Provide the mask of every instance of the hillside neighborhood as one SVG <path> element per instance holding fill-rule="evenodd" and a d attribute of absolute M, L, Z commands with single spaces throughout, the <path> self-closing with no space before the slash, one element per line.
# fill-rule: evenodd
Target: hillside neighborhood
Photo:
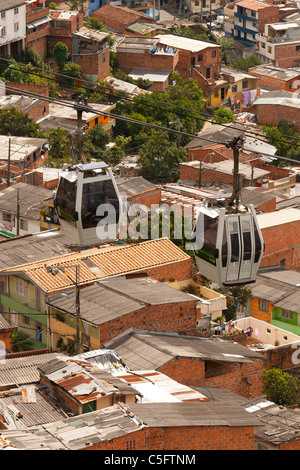
<path fill-rule="evenodd" d="M 300 2 L 291 0 L 0 0 L 0 450 L 101 450 L 105 464 L 199 464 L 197 451 L 300 450 Z"/>

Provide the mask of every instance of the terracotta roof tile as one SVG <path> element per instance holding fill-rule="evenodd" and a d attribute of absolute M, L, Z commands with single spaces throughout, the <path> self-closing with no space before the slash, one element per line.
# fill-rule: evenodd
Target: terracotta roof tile
<path fill-rule="evenodd" d="M 104 17 L 113 19 L 113 20 L 122 22 L 125 25 L 129 25 L 140 19 L 153 23 L 154 19 L 150 17 L 146 14 L 139 12 L 133 10 L 125 7 L 108 5 L 106 4 L 99 9 L 94 11 L 91 16 L 100 17 Z"/>
<path fill-rule="evenodd" d="M 84 284 L 148 269 L 152 267 L 165 265 L 190 259 L 188 255 L 167 238 L 161 238 L 140 243 L 120 246 L 112 246 L 104 248 L 98 248 L 87 252 L 77 253 L 73 253 L 19 266 L 1 270 L 0 274 L 15 273 L 22 273 L 48 293 L 64 290 L 73 286 L 72 282 L 62 273 L 55 276 L 47 272 L 44 264 L 49 264 L 54 267 L 58 265 L 63 267 L 72 265 L 75 267 L 68 267 L 65 271 L 72 279 L 76 279 L 76 265 L 80 265 L 80 275 L 79 284 Z"/>

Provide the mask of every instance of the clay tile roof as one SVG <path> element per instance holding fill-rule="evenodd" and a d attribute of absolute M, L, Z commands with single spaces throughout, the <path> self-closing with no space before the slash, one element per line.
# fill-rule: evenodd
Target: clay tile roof
<path fill-rule="evenodd" d="M 161 238 L 140 243 L 127 245 L 98 248 L 80 253 L 73 253 L 15 267 L 1 270 L 0 274 L 9 274 L 20 273 L 26 275 L 29 279 L 43 290 L 48 293 L 58 292 L 74 286 L 67 276 L 59 273 L 55 276 L 46 271 L 45 264 L 49 264 L 53 267 L 57 265 L 61 266 L 80 265 L 80 277 L 79 284 L 83 284 L 92 283 L 98 280 L 102 280 L 135 272 L 143 271 L 156 266 L 160 266 L 191 259 L 188 255 L 167 238 Z M 73 280 L 76 276 L 76 267 L 67 267 L 65 271 Z"/>
<path fill-rule="evenodd" d="M 267 7 L 273 6 L 272 4 L 264 3 L 260 1 L 254 0 L 243 0 L 235 4 L 237 5 L 248 9 L 255 11 L 263 9 Z"/>
<path fill-rule="evenodd" d="M 108 5 L 106 4 L 99 9 L 93 12 L 92 16 L 98 17 L 99 16 L 113 19 L 121 22 L 125 25 L 129 25 L 133 23 L 137 20 L 142 19 L 143 21 L 154 22 L 154 19 L 143 13 L 141 13 L 125 7 Z"/>

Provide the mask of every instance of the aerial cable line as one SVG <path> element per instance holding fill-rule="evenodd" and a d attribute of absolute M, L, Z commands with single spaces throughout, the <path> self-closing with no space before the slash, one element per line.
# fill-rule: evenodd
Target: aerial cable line
<path fill-rule="evenodd" d="M 73 77 L 52 71 L 45 71 L 44 69 L 32 66 L 35 70 L 40 70 L 47 74 L 51 74 L 69 79 L 76 80 L 86 83 L 91 83 L 92 87 L 81 86 L 81 88 L 95 92 L 99 87 L 110 91 L 106 93 L 100 91 L 100 93 L 116 98 L 119 97 L 111 92 L 124 93 L 129 95 L 133 95 L 142 100 L 151 101 L 155 103 L 163 104 L 180 109 L 185 111 L 189 111 L 193 113 L 199 114 L 199 118 L 193 116 L 193 119 L 212 123 L 214 118 L 211 114 L 189 108 L 185 108 L 179 105 L 150 98 L 145 95 L 115 90 L 108 86 L 100 84 L 95 85 L 95 82 L 90 82 L 84 79 Z M 67 83 L 67 80 L 57 79 L 34 73 L 30 70 L 25 70 L 23 71 L 12 66 L 11 68 L 20 72 L 39 76 L 43 78 L 59 82 L 63 82 Z M 291 135 L 281 133 L 281 136 L 290 138 L 294 142 L 274 138 L 274 140 L 292 144 L 299 141 L 300 144 L 300 138 L 291 136 Z M 10 61 L 9 59 L 1 58 L 0 59 L 9 62 L 13 64 L 22 65 L 26 68 L 30 66 L 20 62 Z M 139 104 L 135 99 L 121 97 L 121 99 L 134 103 Z M 158 107 L 144 102 L 140 103 L 145 106 L 154 107 L 165 110 L 165 108 Z M 247 130 L 246 132 L 255 136 L 260 136 L 262 134 Z M 230 128 L 241 131 L 241 129 L 231 125 Z M 269 130 L 268 132 L 272 134 L 279 134 L 275 131 Z M 219 126 L 227 127 L 225 123 L 218 123 Z M 208 116 L 212 120 L 206 119 L 202 116 Z M 175 114 L 177 113 L 173 110 L 169 110 Z M 186 113 L 182 115 L 189 117 Z"/>
<path fill-rule="evenodd" d="M 92 113 L 103 116 L 108 116 L 115 119 L 120 120 L 166 132 L 169 132 L 209 142 L 210 144 L 214 143 L 220 145 L 226 145 L 229 143 L 226 141 L 222 142 L 211 139 L 207 139 L 201 136 L 185 132 L 179 130 L 141 121 L 109 112 L 105 111 L 100 111 L 93 108 L 91 106 L 85 105 L 83 111 Z M 62 105 L 63 106 L 75 109 L 76 105 L 69 103 L 66 101 L 55 98 L 53 98 L 31 92 L 22 90 L 22 95 L 35 97 L 40 99 Z M 258 150 L 253 150 L 250 152 L 256 154 L 270 158 L 274 160 L 280 159 L 299 164 L 299 160 L 296 160 L 289 158 L 257 151 Z M 20 93 L 20 90 L 12 87 L 7 87 L 7 89 Z M 261 142 L 266 143 L 262 139 Z M 0 89 L 3 88 L 0 84 Z M 238 130 L 241 132 L 241 129 Z"/>

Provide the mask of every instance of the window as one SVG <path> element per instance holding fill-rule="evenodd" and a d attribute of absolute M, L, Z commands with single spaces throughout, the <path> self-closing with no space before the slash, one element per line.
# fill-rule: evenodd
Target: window
<path fill-rule="evenodd" d="M 259 299 L 259 304 L 258 306 L 259 310 L 264 312 L 268 312 L 269 308 L 269 304 L 267 300 L 263 299 Z"/>
<path fill-rule="evenodd" d="M 28 221 L 24 219 L 20 219 L 20 229 L 26 231 L 28 231 Z"/>
<path fill-rule="evenodd" d="M 203 58 L 203 54 L 198 54 L 198 62 L 202 62 Z"/>
<path fill-rule="evenodd" d="M 293 312 L 290 312 L 292 311 L 286 309 L 282 309 L 281 313 L 281 317 L 288 319 L 291 319 L 292 321 L 293 317 Z"/>
<path fill-rule="evenodd" d="M 210 77 L 210 68 L 207 68 L 206 71 L 206 78 L 209 79 Z"/>
<path fill-rule="evenodd" d="M 5 212 L 3 212 L 3 221 L 10 222 L 11 222 L 11 214 L 9 214 Z"/>
<path fill-rule="evenodd" d="M 15 15 L 19 13 L 19 8 L 17 7 L 15 8 L 14 9 L 14 13 Z"/>
<path fill-rule="evenodd" d="M 128 440 L 130 441 L 126 441 L 126 449 L 124 450 L 136 450 L 136 441 L 134 440 Z"/>
<path fill-rule="evenodd" d="M 29 317 L 24 315 L 23 317 L 23 321 L 24 325 L 29 325 L 30 324 L 30 320 Z"/>
<path fill-rule="evenodd" d="M 271 334 L 271 330 L 269 329 L 268 329 L 265 331 L 269 334 Z"/>
<path fill-rule="evenodd" d="M 24 280 L 20 278 L 15 278 L 15 289 L 16 293 L 24 297 L 27 297 L 27 282 Z"/>
<path fill-rule="evenodd" d="M 2 19 L 6 17 L 6 12 L 1 12 L 1 17 Z"/>
<path fill-rule="evenodd" d="M 296 47 L 296 51 L 300 51 L 300 45 L 297 45 Z"/>
<path fill-rule="evenodd" d="M 283 338 L 283 340 L 287 341 L 288 339 L 288 337 L 284 335 Z"/>
<path fill-rule="evenodd" d="M 243 80 L 242 83 L 242 88 L 245 89 L 243 88 L 248 88 L 248 80 Z"/>
<path fill-rule="evenodd" d="M 237 85 L 233 85 L 232 88 L 232 92 L 235 93 L 237 92 Z"/>
<path fill-rule="evenodd" d="M 249 11 L 251 11 L 251 15 L 252 17 L 256 17 L 256 12 L 251 10 Z"/>
<path fill-rule="evenodd" d="M 14 32 L 20 31 L 19 30 L 19 23 L 18 22 L 14 24 Z"/>
<path fill-rule="evenodd" d="M 211 57 L 213 58 L 216 57 L 216 50 L 213 50 L 211 53 Z"/>
<path fill-rule="evenodd" d="M 191 57 L 191 66 L 195 66 L 195 57 Z"/>
<path fill-rule="evenodd" d="M 1 37 L 7 36 L 6 35 L 6 27 L 2 27 L 1 30 Z"/>

